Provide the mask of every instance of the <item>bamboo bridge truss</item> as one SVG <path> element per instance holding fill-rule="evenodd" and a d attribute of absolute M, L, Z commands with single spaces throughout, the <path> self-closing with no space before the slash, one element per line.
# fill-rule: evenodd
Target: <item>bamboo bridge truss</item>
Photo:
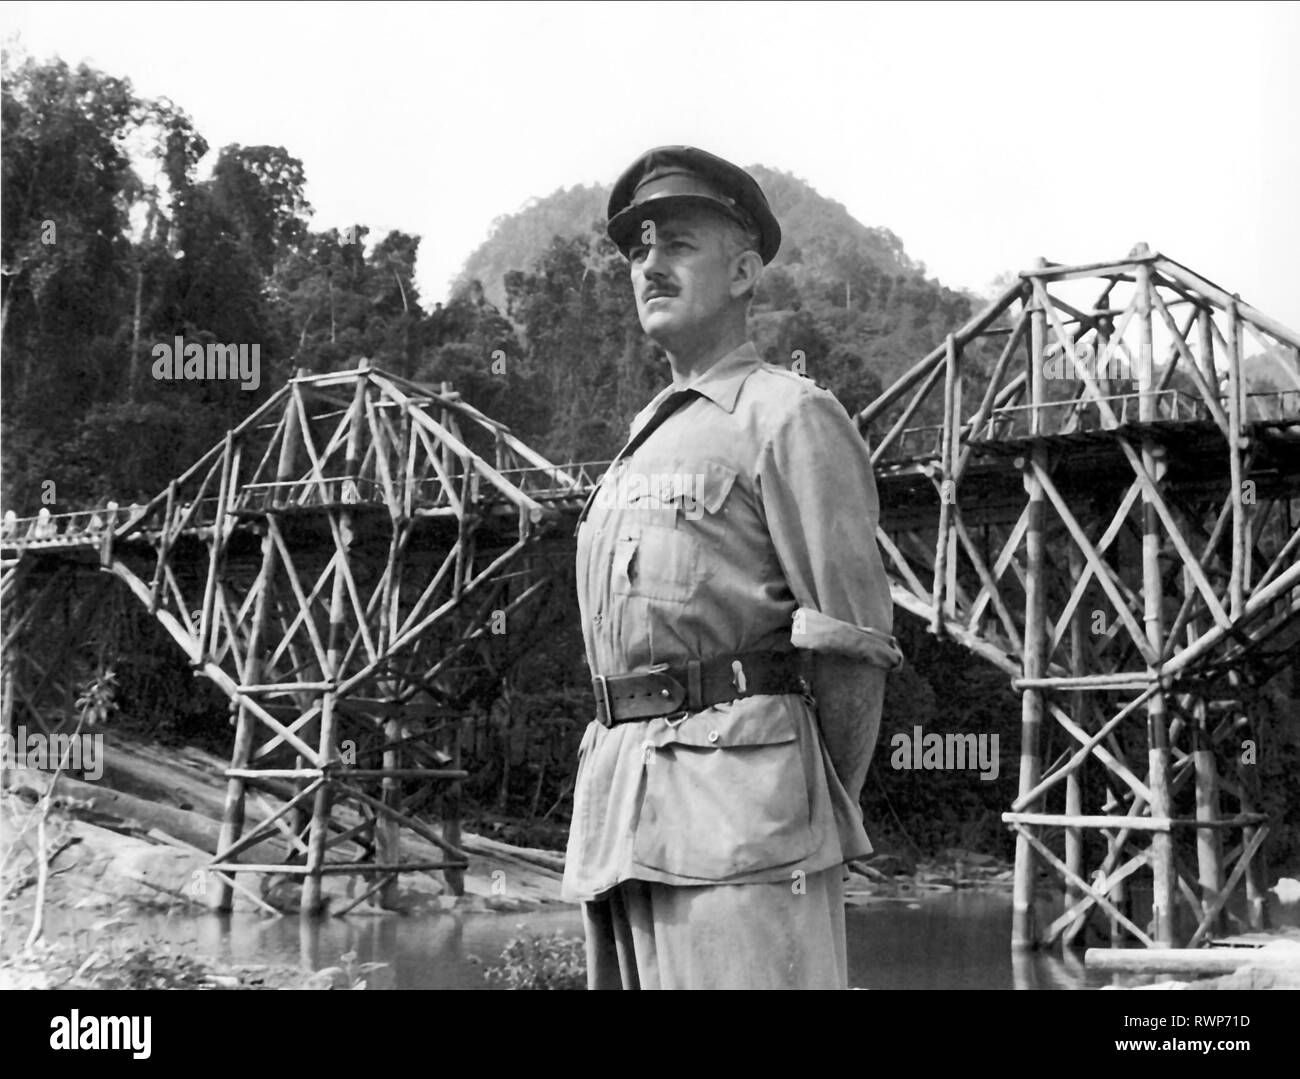
<path fill-rule="evenodd" d="M 1039 265 L 903 376 L 857 418 L 873 436 L 882 499 L 881 540 L 897 604 L 1006 671 L 1022 698 L 1019 795 L 1003 819 L 1017 835 L 1012 944 L 1073 943 L 1094 913 L 1108 921 L 1112 941 L 1126 934 L 1147 946 L 1197 945 L 1218 930 L 1230 897 L 1244 888 L 1246 921 L 1258 927 L 1264 914 L 1259 854 L 1268 826 L 1259 808 L 1257 711 L 1262 687 L 1300 651 L 1300 337 L 1190 270 L 1139 245 L 1126 260 L 1086 266 Z M 1270 357 L 1292 381 L 1282 391 L 1247 394 L 1242 363 Z M 1033 900 L 1038 869 L 1048 868 L 1064 887 L 1064 910 L 1045 925 Z M 1150 920 L 1135 921 L 1129 894 L 1143 873 L 1151 882 Z M 922 409 L 937 422 L 910 427 Z"/>
<path fill-rule="evenodd" d="M 353 371 L 295 377 L 148 505 L 9 522 L 5 570 L 7 686 L 14 703 L 38 710 L 32 683 L 48 682 L 49 667 L 23 652 L 24 633 L 58 607 L 78 569 L 98 567 L 122 583 L 158 620 L 195 667 L 230 698 L 236 726 L 212 895 L 218 909 L 229 909 L 235 888 L 261 903 L 236 877 L 244 873 L 300 875 L 303 911 L 323 909 L 322 877 L 338 873 L 360 876 L 368 885 L 341 913 L 374 895 L 385 905 L 400 873 L 442 870 L 453 890 L 461 889 L 467 857 L 459 847 L 457 724 L 462 713 L 534 640 L 527 631 L 557 578 L 554 555 L 570 542 L 555 521 L 580 507 L 592 480 L 582 469 L 559 470 L 454 394 L 414 384 L 363 364 Z M 239 857 L 266 838 L 287 839 L 293 855 L 289 864 L 255 864 Z M 246 802 L 263 788 L 283 797 L 281 807 L 245 831 Z M 403 829 L 434 845 L 441 857 L 421 862 L 401 858 Z M 91 613 L 102 598 L 93 589 L 80 604 Z"/>
<path fill-rule="evenodd" d="M 1147 946 L 1198 945 L 1219 931 L 1234 899 L 1249 924 L 1263 919 L 1262 846 L 1269 830 L 1257 779 L 1259 704 L 1267 682 L 1296 657 L 1300 623 L 1300 337 L 1174 261 L 1139 246 L 1123 261 L 1083 266 L 1037 265 L 858 415 L 876 464 L 882 511 L 879 538 L 897 605 L 1006 672 L 1022 699 L 1019 795 L 1003 818 L 1016 836 L 1013 944 L 1077 944 L 1086 925 Z M 571 527 L 602 466 L 551 464 L 454 394 L 400 379 L 363 364 L 353 371 L 296 377 L 148 505 L 4 521 L 5 716 L 35 715 L 60 663 L 31 655 L 33 625 L 62 607 L 70 636 L 86 621 L 66 603 L 69 582 L 93 574 L 122 583 L 231 702 L 235 726 L 214 902 L 227 910 L 242 873 L 291 873 L 302 877 L 304 911 L 321 909 L 323 876 L 352 873 L 385 906 L 401 872 L 442 871 L 455 888 L 467 861 L 458 844 L 456 715 L 537 638 L 499 625 L 535 625 L 572 555 Z M 289 864 L 256 864 L 240 858 L 268 835 L 289 839 Z M 245 802 L 263 787 L 282 794 L 282 809 L 245 830 Z M 402 860 L 403 829 L 437 847 L 439 861 Z M 1275 364 L 1282 386 L 1248 393 L 1248 365 Z M 1035 899 L 1043 872 L 1058 882 L 1051 904 Z"/>

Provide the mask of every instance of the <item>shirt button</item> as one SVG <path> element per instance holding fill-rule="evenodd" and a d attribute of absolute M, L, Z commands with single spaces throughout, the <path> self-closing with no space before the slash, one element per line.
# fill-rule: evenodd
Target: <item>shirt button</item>
<path fill-rule="evenodd" d="M 719 739 L 720 736 L 718 730 L 711 730 L 707 736 L 709 743 L 716 743 Z"/>
<path fill-rule="evenodd" d="M 600 626 L 603 621 L 603 614 L 598 613 L 593 616 L 593 624 L 596 626 Z"/>

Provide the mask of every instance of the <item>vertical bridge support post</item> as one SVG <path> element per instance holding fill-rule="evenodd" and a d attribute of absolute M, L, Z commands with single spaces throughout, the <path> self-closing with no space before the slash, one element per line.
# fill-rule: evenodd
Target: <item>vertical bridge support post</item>
<path fill-rule="evenodd" d="M 1023 676 L 1026 681 L 1043 679 L 1046 647 L 1045 546 L 1045 496 L 1041 477 L 1047 467 L 1047 448 L 1037 440 L 1030 449 L 1023 479 L 1027 500 L 1027 526 L 1025 534 L 1025 554 Z M 1028 830 L 1034 826 L 1021 825 L 1026 831 L 1017 835 L 1013 884 L 1013 913 L 1012 946 L 1017 949 L 1034 948 L 1038 943 L 1035 908 L 1036 857 Z M 1041 774 L 1040 740 L 1044 709 L 1044 692 L 1040 685 L 1022 689 L 1022 708 L 1019 795 L 1023 798 L 1038 785 Z M 1030 436 L 1043 431 L 1046 399 L 1044 363 L 1045 315 L 1037 298 L 1031 302 L 1028 382 L 1030 387 Z"/>

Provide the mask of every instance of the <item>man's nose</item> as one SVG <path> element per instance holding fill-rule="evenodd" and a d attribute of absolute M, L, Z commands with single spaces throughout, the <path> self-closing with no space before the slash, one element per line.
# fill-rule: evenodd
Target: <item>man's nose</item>
<path fill-rule="evenodd" d="M 642 262 L 642 271 L 645 276 L 664 276 L 663 260 L 660 256 L 660 244 L 652 243 L 647 246 L 646 254 Z"/>

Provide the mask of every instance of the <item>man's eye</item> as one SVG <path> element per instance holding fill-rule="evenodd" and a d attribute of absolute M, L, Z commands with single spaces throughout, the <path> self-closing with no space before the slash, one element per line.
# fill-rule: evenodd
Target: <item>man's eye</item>
<path fill-rule="evenodd" d="M 633 246 L 629 251 L 629 259 L 632 263 L 643 261 L 647 255 L 648 251 L 647 247 L 643 245 Z"/>

